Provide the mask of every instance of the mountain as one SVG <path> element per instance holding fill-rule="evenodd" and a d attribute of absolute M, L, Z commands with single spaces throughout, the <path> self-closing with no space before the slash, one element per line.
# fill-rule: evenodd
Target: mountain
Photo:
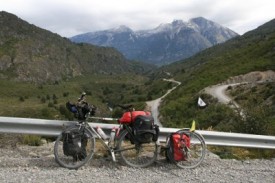
<path fill-rule="evenodd" d="M 190 58 L 159 68 L 155 73 L 156 83 L 162 77 L 166 78 L 168 72 L 176 80 L 185 83 L 174 90 L 172 95 L 167 96 L 163 101 L 160 110 L 163 125 L 179 127 L 188 127 L 191 120 L 196 120 L 198 123 L 198 127 L 205 129 L 209 127 L 222 131 L 228 131 L 248 133 L 247 129 L 256 129 L 245 125 L 252 125 L 263 124 L 258 126 L 259 130 L 268 126 L 264 133 L 274 135 L 275 123 L 275 118 L 274 114 L 275 106 L 275 83 L 265 80 L 265 82 L 259 83 L 249 81 L 248 85 L 242 88 L 242 84 L 237 91 L 231 93 L 235 98 L 243 109 L 249 114 L 245 120 L 239 116 L 236 116 L 236 112 L 218 103 L 207 95 L 202 93 L 204 88 L 212 85 L 216 85 L 225 82 L 229 79 L 235 78 L 236 81 L 246 74 L 257 71 L 266 71 L 271 70 L 275 71 L 275 18 L 254 30 L 232 39 L 226 42 L 204 50 Z M 204 109 L 198 108 L 197 101 L 199 96 L 209 105 Z M 260 80 L 264 76 L 258 75 L 256 80 Z"/>
<path fill-rule="evenodd" d="M 94 46 L 86 44 L 77 44 L 73 43 L 69 40 L 51 32 L 32 25 L 12 14 L 2 11 L 0 14 L 0 78 L 13 78 L 22 81 L 29 81 L 39 83 L 48 81 L 53 82 L 86 74 L 115 74 L 139 72 L 144 72 L 148 68 L 152 68 L 151 66 L 130 62 L 119 52 L 113 48 L 107 48 Z"/>
<path fill-rule="evenodd" d="M 126 58 L 134 60 L 139 60 L 158 65 L 168 64 L 191 56 L 200 51 L 212 46 L 226 41 L 238 35 L 237 33 L 216 23 L 201 17 L 197 17 L 185 22 L 181 20 L 176 20 L 171 23 L 162 24 L 153 29 L 149 30 L 134 31 L 124 25 L 117 28 L 101 31 L 93 32 L 77 35 L 71 38 L 70 38 L 73 42 L 82 43 L 88 43 L 96 45 L 116 48 L 124 54 Z"/>

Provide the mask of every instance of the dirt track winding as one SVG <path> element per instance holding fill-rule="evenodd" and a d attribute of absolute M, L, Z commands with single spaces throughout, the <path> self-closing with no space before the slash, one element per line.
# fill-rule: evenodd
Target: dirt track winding
<path fill-rule="evenodd" d="M 248 74 L 232 77 L 230 78 L 222 84 L 215 85 L 207 87 L 203 90 L 207 93 L 211 95 L 219 100 L 219 102 L 229 105 L 233 108 L 238 109 L 240 109 L 240 106 L 229 96 L 225 94 L 226 89 L 230 86 L 234 86 L 239 85 L 252 83 L 255 84 L 267 82 L 274 82 L 275 80 L 275 72 L 270 70 L 269 71 L 261 72 L 257 71 L 248 73 Z M 240 113 L 243 117 L 243 112 L 241 109 Z"/>
<path fill-rule="evenodd" d="M 159 121 L 158 116 L 159 116 L 159 112 L 158 108 L 160 104 L 162 99 L 165 97 L 175 89 L 182 83 L 178 81 L 176 81 L 173 79 L 163 79 L 164 81 L 176 83 L 178 85 L 174 87 L 171 89 L 170 89 L 162 96 L 161 97 L 151 101 L 148 101 L 146 102 L 147 106 L 151 112 L 154 119 L 155 124 L 160 125 L 158 126 L 162 127 L 162 125 Z"/>

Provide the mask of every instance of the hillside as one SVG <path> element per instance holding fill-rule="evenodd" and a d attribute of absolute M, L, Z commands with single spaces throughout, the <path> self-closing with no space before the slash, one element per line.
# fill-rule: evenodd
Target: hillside
<path fill-rule="evenodd" d="M 205 94 L 201 93 L 202 89 L 208 86 L 224 82 L 231 77 L 242 75 L 255 71 L 260 71 L 275 70 L 275 19 L 261 26 L 254 30 L 247 33 L 242 36 L 234 38 L 223 44 L 218 45 L 205 50 L 187 60 L 181 61 L 161 68 L 153 75 L 157 78 L 162 77 L 168 77 L 165 73 L 170 72 L 176 80 L 182 82 L 181 86 L 165 99 L 161 106 L 162 123 L 168 126 L 181 126 L 185 127 L 189 126 L 191 120 L 197 119 L 199 128 L 206 128 L 211 127 L 218 130 L 243 131 L 239 129 L 242 120 L 235 112 L 220 104 L 214 99 Z M 258 115 L 255 111 L 265 111 L 262 115 L 266 118 L 259 118 L 260 115 L 253 119 L 259 119 L 264 124 L 268 126 L 264 133 L 274 134 L 275 124 L 275 119 L 274 112 L 268 110 L 260 110 L 266 108 L 270 108 L 274 111 L 275 105 L 274 94 L 275 89 L 274 82 L 260 86 L 261 92 L 257 91 L 257 87 L 252 90 L 246 97 L 245 103 L 242 107 L 254 107 L 254 109 L 247 110 L 255 112 L 250 116 Z M 207 108 L 201 110 L 197 106 L 197 101 L 199 95 L 209 104 Z"/>
<path fill-rule="evenodd" d="M 134 60 L 140 60 L 151 64 L 162 65 L 171 63 L 191 56 L 200 51 L 217 44 L 224 42 L 238 35 L 235 32 L 212 21 L 206 19 L 201 17 L 191 19 L 187 22 L 180 20 L 175 20 L 170 23 L 164 23 L 153 29 L 134 31 L 124 25 L 117 28 L 106 30 L 86 33 L 72 37 L 71 40 L 75 42 L 82 42 L 102 46 L 107 46 L 116 48 L 124 54 L 126 58 Z"/>
<path fill-rule="evenodd" d="M 114 74 L 133 73 L 137 72 L 142 73 L 154 67 L 146 65 L 146 66 L 139 63 L 128 62 L 123 55 L 113 48 L 108 48 L 100 47 L 84 44 L 74 44 L 69 40 L 58 35 L 30 24 L 14 15 L 2 11 L 0 14 L 0 78 L 12 78 L 21 81 L 29 81 L 37 83 L 42 83 L 47 81 L 54 82 L 73 77 L 88 74 Z"/>
<path fill-rule="evenodd" d="M 72 115 L 66 110 L 65 105 L 67 101 L 75 102 L 81 92 L 86 91 L 88 101 L 98 107 L 98 116 L 111 116 L 111 113 L 107 106 L 107 103 L 135 103 L 137 109 L 145 107 L 143 103 L 146 100 L 147 92 L 151 92 L 150 87 L 145 93 L 144 83 L 149 79 L 143 74 L 155 68 L 156 67 L 148 64 L 133 62 L 129 62 L 123 55 L 113 48 L 107 48 L 83 44 L 76 44 L 65 38 L 30 24 L 14 15 L 6 12 L 0 12 L 0 116 L 9 116 L 54 119 L 72 119 Z"/>

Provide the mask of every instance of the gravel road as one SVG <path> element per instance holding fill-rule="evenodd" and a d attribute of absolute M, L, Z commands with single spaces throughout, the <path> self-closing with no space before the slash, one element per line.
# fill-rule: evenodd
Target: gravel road
<path fill-rule="evenodd" d="M 271 160 L 248 160 L 244 161 L 230 160 L 222 160 L 214 155 L 210 155 L 208 154 L 202 165 L 194 169 L 179 169 L 173 164 L 166 163 L 165 158 L 161 155 L 155 164 L 147 168 L 138 169 L 126 166 L 119 163 L 114 163 L 107 158 L 100 158 L 96 157 L 88 164 L 78 170 L 70 170 L 59 167 L 57 163 L 55 163 L 53 153 L 53 143 L 49 143 L 42 146 L 34 147 L 18 145 L 11 147 L 1 147 L 0 152 L 0 183 L 23 183 L 31 182 L 35 183 L 72 182 L 129 182 L 133 183 L 138 182 L 147 183 L 152 182 L 156 183 L 161 182 L 165 183 L 184 182 L 256 182 L 275 183 L 275 159 Z"/>
<path fill-rule="evenodd" d="M 146 103 L 148 108 L 148 110 L 150 110 L 152 115 L 154 119 L 154 123 L 161 127 L 163 127 L 163 126 L 160 122 L 158 118 L 159 114 L 159 112 L 158 108 L 160 104 L 162 99 L 164 98 L 175 89 L 177 88 L 177 86 L 181 85 L 181 82 L 177 81 L 176 81 L 173 79 L 163 79 L 164 81 L 176 83 L 177 85 L 170 89 L 162 96 L 161 97 L 151 101 L 147 101 Z"/>

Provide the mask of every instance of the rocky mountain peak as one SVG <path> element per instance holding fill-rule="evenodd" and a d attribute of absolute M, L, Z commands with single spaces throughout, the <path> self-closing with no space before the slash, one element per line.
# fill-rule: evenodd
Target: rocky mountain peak
<path fill-rule="evenodd" d="M 112 28 L 113 32 L 117 33 L 128 32 L 133 32 L 130 28 L 124 25 L 120 25 L 119 27 L 113 29 Z"/>
<path fill-rule="evenodd" d="M 114 47 L 124 54 L 124 56 L 129 59 L 144 61 L 148 63 L 159 65 L 167 64 L 182 59 L 187 58 L 200 51 L 216 44 L 221 43 L 237 35 L 235 32 L 214 22 L 201 17 L 197 17 L 185 22 L 182 20 L 175 20 L 170 23 L 161 23 L 158 27 L 148 30 L 133 31 L 129 28 L 125 26 L 121 26 L 116 29 L 112 29 L 112 34 L 104 34 L 110 30 L 100 31 L 100 35 L 92 32 L 88 34 L 83 34 L 72 37 L 71 40 L 75 42 L 84 42 L 102 46 L 110 46 Z"/>
<path fill-rule="evenodd" d="M 201 30 L 205 30 L 213 27 L 216 28 L 222 28 L 222 26 L 212 21 L 206 19 L 202 17 L 198 17 L 196 18 L 190 19 L 189 22 L 198 26 Z"/>
<path fill-rule="evenodd" d="M 170 24 L 174 27 L 176 27 L 185 25 L 186 24 L 182 21 L 184 20 L 172 20 L 174 21 Z"/>

